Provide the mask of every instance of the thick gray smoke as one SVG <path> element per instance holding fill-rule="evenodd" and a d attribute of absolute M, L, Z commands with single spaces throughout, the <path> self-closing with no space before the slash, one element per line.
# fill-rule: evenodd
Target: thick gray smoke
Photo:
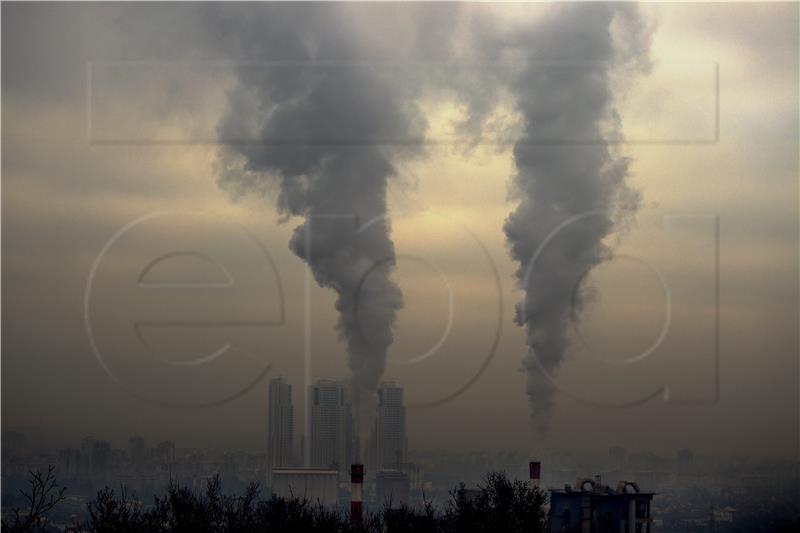
<path fill-rule="evenodd" d="M 392 61 L 452 62 L 447 57 L 449 39 L 458 19 L 457 9 L 432 6 L 263 5 L 231 24 L 233 55 L 260 63 L 240 67 L 229 111 L 218 127 L 222 141 L 259 140 L 255 143 L 230 144 L 221 151 L 223 185 L 235 191 L 269 192 L 278 183 L 277 205 L 284 215 L 303 217 L 289 246 L 308 263 L 318 283 L 337 291 L 338 330 L 347 346 L 355 394 L 370 399 L 384 369 L 396 314 L 402 305 L 401 292 L 391 278 L 396 259 L 387 215 L 386 190 L 399 158 L 417 153 L 427 125 L 415 104 L 423 85 L 449 85 L 468 105 L 472 115 L 461 127 L 474 140 L 500 99 L 510 95 L 522 118 L 522 131 L 513 149 L 517 171 L 513 186 L 518 205 L 504 225 L 512 256 L 520 265 L 516 275 L 526 296 L 517 309 L 517 323 L 526 327 L 529 351 L 524 361 L 534 422 L 544 429 L 552 407 L 554 386 L 550 379 L 567 352 L 567 325 L 586 300 L 585 289 L 576 290 L 576 283 L 611 253 L 603 241 L 621 220 L 635 211 L 638 196 L 627 187 L 628 160 L 618 154 L 610 140 L 620 138 L 613 108 L 615 85 L 632 71 L 647 65 L 648 32 L 633 4 L 561 4 L 547 9 L 548 16 L 531 27 L 497 26 L 483 9 L 470 9 L 473 24 L 455 62 L 475 60 L 490 65 L 509 59 L 512 69 L 431 72 L 430 80 L 404 79 L 392 71 Z M 214 31 L 225 33 L 225 25 L 215 19 Z M 532 265 L 532 260 L 543 243 L 547 243 Z M 574 219 L 554 235 L 552 230 Z"/>
<path fill-rule="evenodd" d="M 337 328 L 347 348 L 356 404 L 366 416 L 384 367 L 397 312 L 403 305 L 401 291 L 391 278 L 396 261 L 387 212 L 387 185 L 399 158 L 419 152 L 426 123 L 415 107 L 413 97 L 419 86 L 413 78 L 399 85 L 391 66 L 404 59 L 398 51 L 415 53 L 416 47 L 438 47 L 430 32 L 402 32 L 397 25 L 383 33 L 380 25 L 412 21 L 415 28 L 440 13 L 437 8 L 426 8 L 420 14 L 413 8 L 392 15 L 393 6 L 377 11 L 376 7 L 341 4 L 308 5 L 262 4 L 246 16 L 236 18 L 234 53 L 251 61 L 238 68 L 238 85 L 230 94 L 230 110 L 218 126 L 219 139 L 230 144 L 221 150 L 222 185 L 236 192 L 259 191 L 269 194 L 274 183 L 278 183 L 277 204 L 282 215 L 302 217 L 305 221 L 295 228 L 290 246 L 294 253 L 308 263 L 318 284 L 336 291 Z M 364 31 L 374 32 L 371 39 L 364 39 Z"/>
<path fill-rule="evenodd" d="M 536 29 L 517 44 L 524 53 L 524 67 L 513 76 L 512 93 L 523 120 L 523 133 L 512 149 L 517 172 L 513 180 L 513 193 L 519 204 L 505 221 L 504 229 L 513 259 L 520 264 L 516 274 L 525 299 L 517 305 L 516 322 L 526 328 L 528 352 L 522 363 L 527 373 L 527 387 L 534 426 L 542 432 L 546 431 L 552 408 L 555 388 L 553 377 L 568 350 L 567 328 L 586 301 L 586 289 L 576 286 L 593 268 L 611 256 L 604 240 L 621 220 L 635 212 L 639 197 L 626 184 L 629 160 L 619 155 L 610 140 L 621 138 L 613 107 L 613 74 L 647 65 L 648 34 L 633 5 L 589 4 L 561 5 L 555 13 L 537 24 Z"/>

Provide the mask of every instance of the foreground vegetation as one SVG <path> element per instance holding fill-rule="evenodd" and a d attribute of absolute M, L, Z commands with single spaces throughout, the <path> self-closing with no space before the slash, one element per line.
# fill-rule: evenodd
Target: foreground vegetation
<path fill-rule="evenodd" d="M 375 513 L 367 513 L 360 523 L 351 523 L 349 516 L 327 509 L 311 501 L 297 498 L 263 498 L 258 484 L 253 484 L 241 495 L 223 495 L 219 477 L 212 478 L 204 491 L 199 493 L 172 483 L 163 497 L 156 497 L 152 505 L 145 507 L 124 490 L 102 489 L 88 507 L 88 518 L 85 523 L 74 525 L 73 531 L 96 533 L 240 533 L 272 532 L 291 533 L 326 532 L 337 533 L 537 533 L 545 531 L 544 493 L 521 481 L 512 481 L 503 473 L 491 473 L 476 491 L 465 492 L 463 485 L 452 491 L 450 500 L 444 509 L 435 509 L 429 504 L 416 508 L 385 509 Z M 56 485 L 52 471 L 32 479 L 30 494 L 31 508 L 25 511 L 16 511 L 10 520 L 3 520 L 3 532 L 49 531 L 45 514 L 59 504 L 65 492 Z"/>

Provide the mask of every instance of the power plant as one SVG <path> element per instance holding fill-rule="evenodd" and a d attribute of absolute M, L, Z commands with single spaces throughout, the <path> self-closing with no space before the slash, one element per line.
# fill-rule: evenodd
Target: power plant
<path fill-rule="evenodd" d="M 350 520 L 361 522 L 365 508 L 371 510 L 415 505 L 410 490 L 410 478 L 406 468 L 405 412 L 402 389 L 392 382 L 381 383 L 375 423 L 367 449 L 367 466 L 370 470 L 367 489 L 364 485 L 367 469 L 363 463 L 354 461 L 356 452 L 350 407 L 343 382 L 322 379 L 309 389 L 311 406 L 310 464 L 304 468 L 292 467 L 293 409 L 291 399 L 291 386 L 280 378 L 270 383 L 268 480 L 274 495 L 287 497 L 298 496 L 332 508 L 337 507 L 345 511 L 349 499 Z M 549 496 L 548 522 L 550 533 L 650 533 L 652 526 L 650 515 L 653 492 L 642 492 L 635 481 L 619 481 L 614 488 L 603 484 L 598 475 L 592 478 L 578 478 L 573 485 L 547 489 Z M 528 465 L 529 485 L 541 491 L 542 467 L 541 461 L 530 461 Z M 477 496 L 481 491 L 463 488 L 460 493 L 467 497 Z M 347 464 L 351 464 L 349 490 L 343 475 Z"/>
<path fill-rule="evenodd" d="M 551 533 L 651 533 L 650 503 L 655 493 L 641 491 L 637 483 L 630 481 L 619 481 L 615 488 L 603 484 L 599 475 L 592 478 L 578 478 L 573 486 L 565 485 L 563 489 L 550 489 L 550 509 L 548 515 L 548 520 Z"/>

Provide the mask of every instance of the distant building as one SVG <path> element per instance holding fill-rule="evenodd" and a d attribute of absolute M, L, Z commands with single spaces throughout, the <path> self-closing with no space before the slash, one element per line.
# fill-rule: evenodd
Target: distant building
<path fill-rule="evenodd" d="M 93 475 L 100 476 L 104 476 L 108 474 L 111 466 L 111 447 L 109 442 L 100 440 L 93 443 L 91 454 L 91 465 Z"/>
<path fill-rule="evenodd" d="M 164 466 L 169 467 L 175 463 L 175 444 L 171 441 L 163 441 L 158 444 L 153 451 L 153 455 L 157 462 L 161 463 Z"/>
<path fill-rule="evenodd" d="M 712 524 L 717 523 L 733 523 L 735 518 L 736 513 L 736 509 L 729 506 L 718 509 L 714 509 L 712 506 L 711 514 Z"/>
<path fill-rule="evenodd" d="M 292 466 L 293 437 L 294 429 L 294 416 L 292 398 L 292 387 L 282 378 L 277 378 L 270 381 L 269 390 L 268 423 L 267 468 L 267 486 L 271 486 L 271 471 L 275 468 L 284 468 Z"/>
<path fill-rule="evenodd" d="M 272 471 L 272 492 L 277 496 L 287 498 L 304 498 L 315 504 L 319 503 L 325 506 L 334 507 L 338 502 L 338 471 L 334 469 L 300 468 L 285 469 L 277 468 Z"/>
<path fill-rule="evenodd" d="M 619 446 L 615 446 L 609 449 L 609 465 L 612 471 L 614 471 L 618 474 L 624 470 L 626 458 L 626 450 Z"/>
<path fill-rule="evenodd" d="M 20 452 L 24 449 L 26 442 L 26 438 L 24 434 L 14 431 L 3 431 L 1 439 L 2 449 L 8 454 L 15 454 Z"/>
<path fill-rule="evenodd" d="M 550 509 L 548 519 L 551 533 L 571 532 L 580 533 L 584 532 L 601 533 L 651 533 L 650 503 L 655 493 L 641 491 L 636 483 L 621 481 L 614 490 L 602 483 L 597 475 L 594 479 L 578 479 L 574 488 L 566 485 L 564 490 L 550 490 Z"/>
<path fill-rule="evenodd" d="M 376 417 L 371 445 L 376 470 L 401 470 L 406 462 L 406 454 L 407 448 L 405 410 L 403 399 L 403 390 L 393 382 L 389 381 L 381 383 L 378 392 L 378 403 Z"/>
<path fill-rule="evenodd" d="M 685 449 L 677 451 L 676 458 L 676 468 L 678 476 L 685 476 L 693 474 L 695 471 L 695 459 L 694 454 L 691 450 Z"/>
<path fill-rule="evenodd" d="M 352 412 L 347 389 L 344 383 L 331 380 L 320 380 L 310 388 L 310 459 L 312 467 L 336 469 L 344 479 L 349 473 L 349 466 L 353 459 L 353 454 L 355 449 Z"/>
<path fill-rule="evenodd" d="M 66 477 L 76 477 L 87 474 L 88 464 L 79 450 L 72 448 L 67 448 L 60 450 L 58 462 L 59 475 Z"/>
<path fill-rule="evenodd" d="M 88 436 L 83 438 L 81 442 L 80 449 L 84 456 L 90 459 L 91 458 L 92 450 L 94 445 L 97 440 L 93 436 Z"/>
<path fill-rule="evenodd" d="M 457 497 L 466 502 L 474 503 L 478 501 L 484 493 L 482 490 L 478 489 L 459 488 L 457 492 Z"/>
<path fill-rule="evenodd" d="M 376 478 L 376 489 L 377 503 L 380 508 L 396 509 L 411 504 L 410 492 L 410 480 L 408 475 L 402 472 L 395 470 L 379 471 Z"/>
<path fill-rule="evenodd" d="M 145 454 L 145 440 L 140 436 L 130 436 L 128 443 L 128 453 L 130 458 L 132 462 L 137 463 L 141 462 L 144 458 Z"/>

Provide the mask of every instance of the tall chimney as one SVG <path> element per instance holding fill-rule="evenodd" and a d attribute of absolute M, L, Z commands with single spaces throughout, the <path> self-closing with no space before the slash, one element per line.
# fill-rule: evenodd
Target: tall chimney
<path fill-rule="evenodd" d="M 359 522 L 362 520 L 363 508 L 363 488 L 364 468 L 363 464 L 351 464 L 351 512 L 350 516 L 351 522 Z"/>
<path fill-rule="evenodd" d="M 535 487 L 539 487 L 540 485 L 541 463 L 538 461 L 530 461 L 529 464 L 529 475 L 531 484 Z"/>

